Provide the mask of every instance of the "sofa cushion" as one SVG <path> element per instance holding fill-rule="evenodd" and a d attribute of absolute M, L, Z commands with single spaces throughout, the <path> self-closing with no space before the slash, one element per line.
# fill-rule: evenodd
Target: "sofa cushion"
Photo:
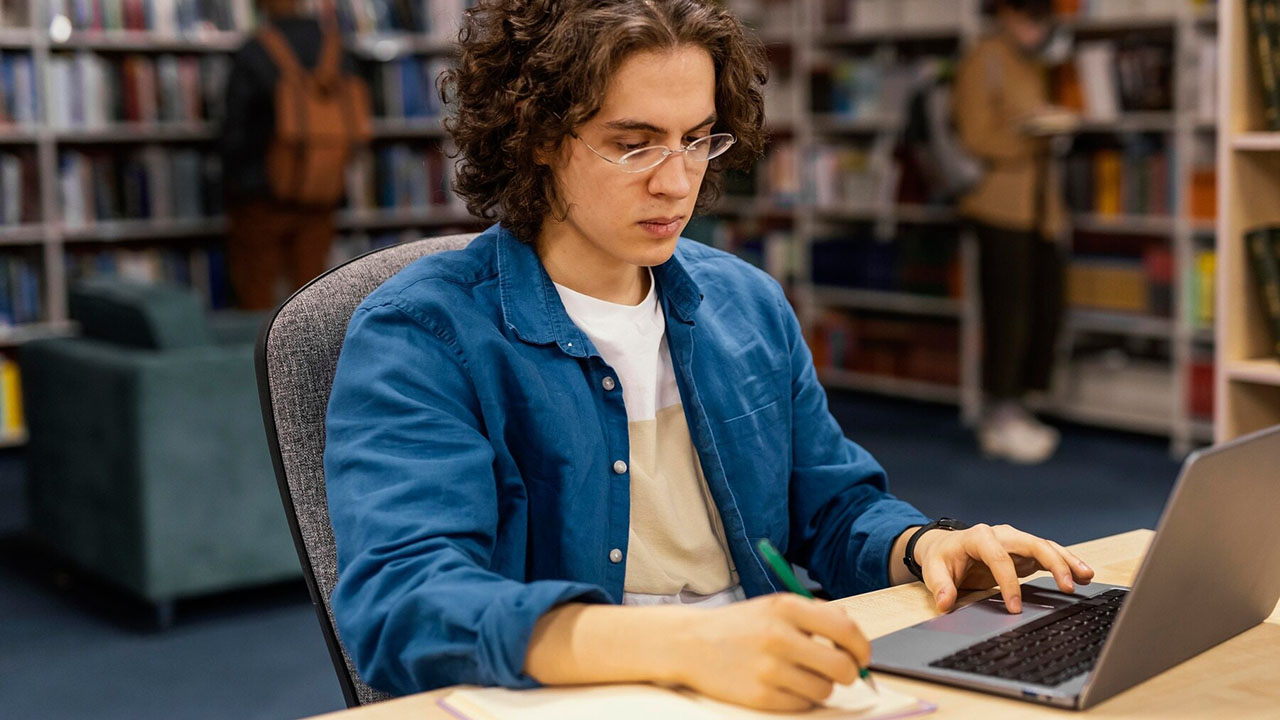
<path fill-rule="evenodd" d="M 85 336 L 128 346 L 160 350 L 169 350 L 210 344 L 215 340 L 196 294 L 184 288 L 171 285 L 153 285 L 112 278 L 95 278 L 77 283 L 70 291 L 69 315 L 72 320 L 77 322 Z"/>

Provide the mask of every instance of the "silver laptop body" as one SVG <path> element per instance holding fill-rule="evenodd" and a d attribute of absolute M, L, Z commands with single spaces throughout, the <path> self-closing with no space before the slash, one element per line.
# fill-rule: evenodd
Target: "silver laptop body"
<path fill-rule="evenodd" d="M 1280 434 L 1279 426 L 1188 456 L 1161 518 L 1153 542 L 1104 640 L 1092 670 L 1053 686 L 930 666 L 936 661 L 1076 603 L 1101 604 L 1100 595 L 1118 587 L 1097 583 L 1077 586 L 1075 594 L 1061 593 L 1052 578 L 1041 578 L 1023 585 L 1023 614 L 1010 615 L 998 595 L 873 641 L 872 669 L 1063 707 L 1084 710 L 1264 621 L 1275 609 L 1280 596 Z"/>

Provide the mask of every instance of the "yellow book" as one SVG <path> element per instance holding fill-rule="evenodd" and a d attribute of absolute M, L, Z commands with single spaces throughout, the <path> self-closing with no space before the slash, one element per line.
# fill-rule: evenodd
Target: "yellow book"
<path fill-rule="evenodd" d="M 1212 249 L 1200 252 L 1196 259 L 1197 272 L 1199 276 L 1199 281 L 1197 287 L 1199 295 L 1197 305 L 1197 324 L 1203 327 L 1212 327 L 1215 320 L 1215 294 L 1216 254 Z"/>
<path fill-rule="evenodd" d="M 1120 153 L 1114 150 L 1105 150 L 1097 153 L 1095 157 L 1095 195 L 1094 202 L 1096 212 L 1101 215 L 1118 215 L 1121 211 L 1122 185 L 1122 165 Z"/>
<path fill-rule="evenodd" d="M 6 358 L 0 361 L 0 413 L 0 433 L 7 436 L 25 432 L 25 426 L 18 365 L 13 360 Z"/>

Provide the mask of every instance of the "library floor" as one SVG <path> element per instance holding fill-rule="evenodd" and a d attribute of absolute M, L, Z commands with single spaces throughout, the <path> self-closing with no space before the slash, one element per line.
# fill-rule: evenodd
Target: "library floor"
<path fill-rule="evenodd" d="M 314 617 L 300 583 L 180 603 L 175 627 L 164 633 L 147 632 L 143 612 L 105 587 L 45 571 L 47 564 L 21 538 L 22 457 L 17 450 L 0 455 L 0 717 L 60 719 L 294 718 L 340 708 L 343 702 Z M 833 394 L 831 407 L 848 434 L 872 451 L 889 471 L 893 491 L 932 516 L 945 514 L 973 521 L 1005 522 L 1068 543 L 1139 527 L 1153 527 L 1177 470 L 1164 441 L 1073 426 L 1064 426 L 1062 451 L 1049 463 L 1038 468 L 1022 468 L 981 458 L 970 435 L 959 426 L 953 409 L 899 402 L 860 395 Z"/>

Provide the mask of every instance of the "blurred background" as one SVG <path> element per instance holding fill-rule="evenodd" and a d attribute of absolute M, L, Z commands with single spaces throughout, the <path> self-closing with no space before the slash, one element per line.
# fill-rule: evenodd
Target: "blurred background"
<path fill-rule="evenodd" d="M 308 277 L 369 250 L 430 235 L 483 229 L 448 188 L 452 171 L 434 79 L 448 64 L 465 0 L 0 0 L 0 716 L 43 718 L 291 718 L 338 709 L 344 705 L 289 536 L 263 432 L 252 355 L 263 313 Z M 731 172 L 713 213 L 691 220 L 685 234 L 756 263 L 783 284 L 803 325 L 835 417 L 888 468 L 892 490 L 929 514 L 1006 523 L 1068 543 L 1155 524 L 1182 457 L 1196 448 L 1280 422 L 1280 95 L 1270 32 L 1280 30 L 1275 2 L 1178 0 L 725 0 L 767 45 L 769 150 L 750 172 Z M 322 23 L 341 32 L 340 73 L 363 81 L 370 110 L 330 209 L 295 217 L 261 203 L 277 171 L 265 162 L 277 70 L 255 32 L 270 20 L 306 68 L 323 58 Z M 240 234 L 275 224 L 291 260 L 247 255 Z M 1045 248 L 1046 265 L 991 248 Z"/>

